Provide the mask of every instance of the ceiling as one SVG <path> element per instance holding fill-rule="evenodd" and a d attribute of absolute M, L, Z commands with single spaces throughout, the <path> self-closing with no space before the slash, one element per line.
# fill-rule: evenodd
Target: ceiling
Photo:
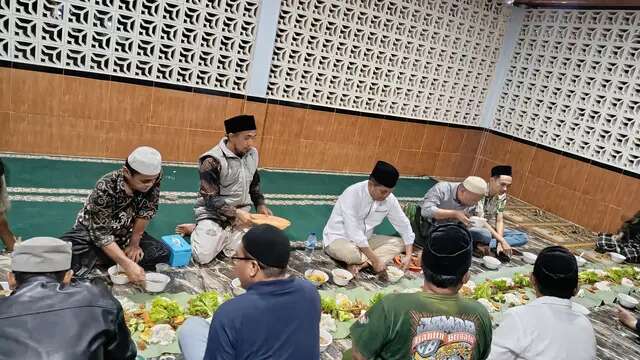
<path fill-rule="evenodd" d="M 570 8 L 636 8 L 640 9 L 640 0 L 515 0 L 513 5 L 525 5 L 531 7 L 547 7 Z"/>

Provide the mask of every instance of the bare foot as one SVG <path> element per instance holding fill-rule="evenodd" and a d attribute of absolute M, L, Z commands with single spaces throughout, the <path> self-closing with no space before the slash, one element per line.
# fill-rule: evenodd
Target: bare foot
<path fill-rule="evenodd" d="M 348 271 L 352 273 L 354 277 L 357 275 L 360 270 L 360 266 L 362 265 L 355 264 L 353 265 L 349 265 L 347 268 Z"/>
<path fill-rule="evenodd" d="M 631 329 L 636 329 L 636 325 L 638 320 L 632 313 L 625 309 L 619 306 L 617 306 L 617 313 L 619 321 L 623 324 Z"/>
<path fill-rule="evenodd" d="M 196 226 L 196 224 L 181 224 L 177 226 L 175 230 L 177 235 L 186 236 L 190 236 L 193 232 Z"/>

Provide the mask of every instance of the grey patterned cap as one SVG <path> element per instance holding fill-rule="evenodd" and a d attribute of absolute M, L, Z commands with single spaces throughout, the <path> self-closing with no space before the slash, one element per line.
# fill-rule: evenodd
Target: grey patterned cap
<path fill-rule="evenodd" d="M 54 272 L 68 270 L 71 268 L 72 249 L 70 243 L 51 237 L 35 237 L 16 245 L 15 249 L 12 255 L 12 260 L 11 267 L 12 271 L 37 273 Z"/>

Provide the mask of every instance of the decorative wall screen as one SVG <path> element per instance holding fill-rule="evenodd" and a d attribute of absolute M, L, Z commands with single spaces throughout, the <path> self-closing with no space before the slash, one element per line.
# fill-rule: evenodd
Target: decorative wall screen
<path fill-rule="evenodd" d="M 640 173 L 640 12 L 608 11 L 536 11 L 527 12 L 497 107 L 493 128 L 499 131 L 634 172 Z"/>
<path fill-rule="evenodd" d="M 480 115 L 501 47 L 509 9 L 502 6 L 500 1 L 455 0 L 283 0 L 279 20 L 267 94 L 271 97 L 369 112 L 448 122 L 480 125 Z"/>
<path fill-rule="evenodd" d="M 259 0 L 83 0 L 0 0 L 0 59 L 26 63 L 124 76 L 149 80 L 237 92 L 244 92 L 254 43 Z"/>

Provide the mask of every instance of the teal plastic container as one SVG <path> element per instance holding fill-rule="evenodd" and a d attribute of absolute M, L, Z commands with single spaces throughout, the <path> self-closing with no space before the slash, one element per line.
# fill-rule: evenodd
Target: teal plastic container
<path fill-rule="evenodd" d="M 173 267 L 182 267 L 188 265 L 190 261 L 192 253 L 191 247 L 182 236 L 178 235 L 165 235 L 167 236 L 162 236 L 162 240 L 170 249 L 171 254 L 170 255 L 169 265 Z"/>

